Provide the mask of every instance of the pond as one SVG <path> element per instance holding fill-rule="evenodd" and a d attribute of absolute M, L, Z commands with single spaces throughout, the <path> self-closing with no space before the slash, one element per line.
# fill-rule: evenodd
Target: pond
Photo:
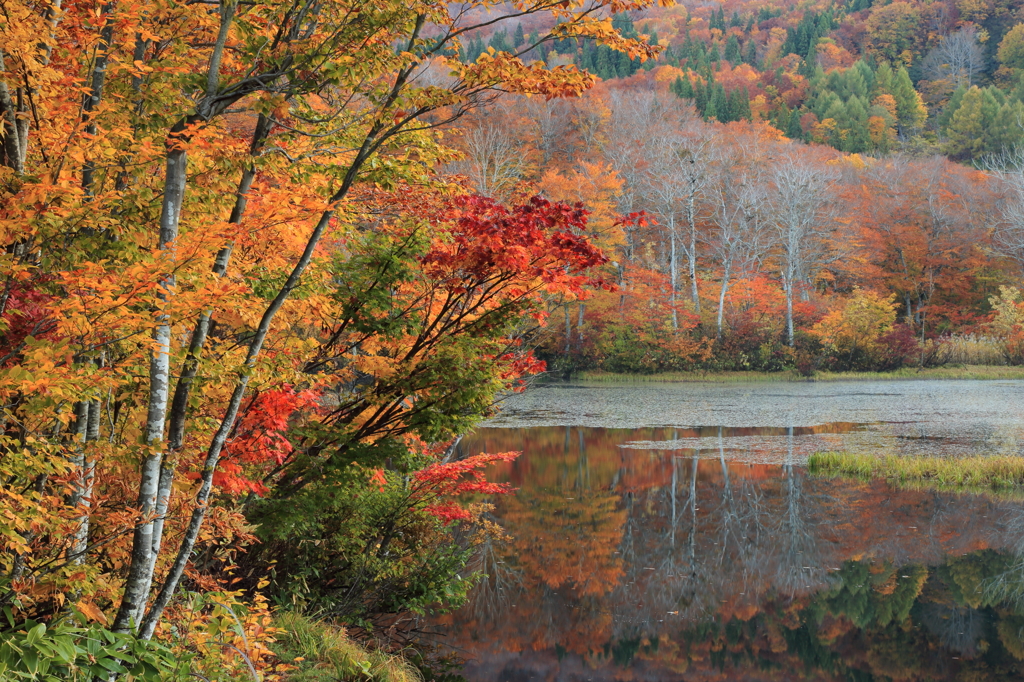
<path fill-rule="evenodd" d="M 508 537 L 482 543 L 473 567 L 487 574 L 466 606 L 433 625 L 466 661 L 460 673 L 470 682 L 645 680 L 1024 680 L 1024 506 L 1019 499 L 896 488 L 886 483 L 813 477 L 804 468 L 808 454 L 821 450 L 920 453 L 953 457 L 964 454 L 1019 454 L 1024 443 L 1024 382 L 863 382 L 865 383 L 544 385 L 507 399 L 501 413 L 460 445 L 466 454 L 520 450 L 521 458 L 494 468 L 490 478 L 514 484 L 519 492 L 494 501 L 494 520 Z"/>

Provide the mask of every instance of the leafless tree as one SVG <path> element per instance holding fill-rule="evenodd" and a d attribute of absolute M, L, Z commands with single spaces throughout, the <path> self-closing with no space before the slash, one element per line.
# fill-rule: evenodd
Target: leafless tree
<path fill-rule="evenodd" d="M 822 266 L 836 257 L 836 245 L 830 237 L 835 229 L 834 173 L 820 166 L 813 166 L 799 157 L 800 148 L 790 151 L 776 160 L 770 171 L 771 188 L 768 203 L 774 235 L 778 249 L 782 282 L 786 300 L 786 317 L 787 341 L 792 347 L 794 340 L 793 303 L 796 288 L 805 282 L 812 282 Z"/>
<path fill-rule="evenodd" d="M 725 299 L 734 276 L 741 276 L 753 268 L 762 256 L 766 238 L 766 206 L 767 198 L 760 164 L 756 163 L 756 155 L 752 156 L 734 147 L 716 146 L 715 176 L 708 193 L 712 214 L 712 229 L 707 236 L 709 250 L 722 268 L 717 315 L 717 334 L 720 338 L 723 331 Z"/>
<path fill-rule="evenodd" d="M 954 87 L 970 86 L 977 75 L 985 69 L 985 54 L 978 40 L 977 29 L 972 25 L 968 25 L 955 32 L 942 37 L 937 46 L 930 51 L 922 63 L 922 70 L 932 80 L 949 80 Z"/>
<path fill-rule="evenodd" d="M 534 143 L 541 156 L 541 167 L 545 169 L 556 155 L 568 154 L 569 150 L 570 133 L 573 123 L 571 105 L 564 99 L 523 98 L 523 106 L 531 124 Z"/>
<path fill-rule="evenodd" d="M 995 245 L 1004 255 L 1016 262 L 1024 271 L 1024 147 L 1015 146 L 985 160 L 984 168 L 1001 182 L 1001 193 L 997 221 L 994 228 L 993 235 Z M 1024 126 L 1024 120 L 1018 124 Z"/>
<path fill-rule="evenodd" d="M 527 160 L 522 151 L 522 146 L 509 129 L 496 121 L 489 119 L 466 131 L 463 138 L 464 158 L 452 164 L 449 170 L 466 176 L 474 190 L 480 195 L 499 198 L 504 198 L 524 175 L 527 169 Z"/>
<path fill-rule="evenodd" d="M 671 287 L 671 299 L 674 305 L 678 284 L 678 252 L 682 251 L 686 259 L 693 305 L 698 312 L 700 308 L 697 278 L 698 251 L 700 230 L 706 210 L 705 195 L 710 186 L 710 142 L 708 136 L 676 134 L 662 140 L 660 146 L 651 152 L 650 164 L 645 181 L 647 204 L 665 228 L 667 236 Z M 677 326 L 674 311 L 673 322 Z"/>

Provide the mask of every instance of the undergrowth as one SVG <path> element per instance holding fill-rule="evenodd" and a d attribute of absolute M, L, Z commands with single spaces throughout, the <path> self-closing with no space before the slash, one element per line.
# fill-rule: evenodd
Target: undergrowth
<path fill-rule="evenodd" d="M 281 612 L 275 616 L 275 626 L 282 630 L 273 648 L 282 661 L 295 667 L 284 676 L 285 682 L 421 682 L 422 677 L 416 667 L 401 656 L 368 649 L 348 636 L 344 628 L 321 622 L 293 612 Z"/>

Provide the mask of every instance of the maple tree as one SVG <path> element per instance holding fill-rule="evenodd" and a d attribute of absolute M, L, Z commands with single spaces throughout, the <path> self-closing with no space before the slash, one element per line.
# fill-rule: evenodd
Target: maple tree
<path fill-rule="evenodd" d="M 0 457 L 0 602 L 23 617 L 48 618 L 72 607 L 120 633 L 165 637 L 164 617 L 183 588 L 214 590 L 252 536 L 245 513 L 258 496 L 303 489 L 313 468 L 353 447 L 416 432 L 429 439 L 446 439 L 487 411 L 494 393 L 542 367 L 520 348 L 521 332 L 545 316 L 536 301 L 599 283 L 586 271 L 604 259 L 584 238 L 586 210 L 525 197 L 514 209 L 481 198 L 456 198 L 466 190 L 437 179 L 435 171 L 456 158 L 438 130 L 501 91 L 550 98 L 576 96 L 595 83 L 592 76 L 569 67 L 524 61 L 525 53 L 488 51 L 469 63 L 458 58 L 471 32 L 507 17 L 549 16 L 554 24 L 537 42 L 588 36 L 640 60 L 657 54 L 640 36 L 622 37 L 603 12 L 639 8 L 645 3 L 530 2 L 512 9 L 486 3 L 467 11 L 437 3 L 290 3 L 84 4 L 16 3 L 5 9 L 0 56 L 2 286 L 2 453 Z M 380 222 L 389 204 L 420 216 L 414 223 Z M 399 186 L 420 202 L 395 201 Z M 207 557 L 202 571 L 192 563 L 198 551 Z"/>

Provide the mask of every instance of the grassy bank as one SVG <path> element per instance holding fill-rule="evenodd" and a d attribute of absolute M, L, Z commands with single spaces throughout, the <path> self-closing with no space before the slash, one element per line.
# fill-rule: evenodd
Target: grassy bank
<path fill-rule="evenodd" d="M 936 489 L 960 492 L 996 492 L 1002 494 L 1024 494 L 1024 457 L 978 456 L 959 458 L 939 458 L 931 457 L 857 454 L 842 452 L 822 452 L 811 455 L 808 461 L 808 468 L 811 474 L 834 477 L 845 476 L 868 480 L 881 478 L 899 487 Z"/>
<path fill-rule="evenodd" d="M 920 369 L 916 368 L 906 368 L 890 372 L 817 372 L 811 377 L 805 377 L 792 370 L 777 372 L 671 372 L 647 375 L 639 374 L 625 374 L 595 371 L 582 372 L 574 376 L 575 380 L 595 382 L 623 383 L 671 382 L 743 383 L 748 382 L 800 382 L 910 380 L 957 380 L 968 379 L 979 380 L 1024 379 L 1024 367 L 983 365 L 963 365 Z"/>
<path fill-rule="evenodd" d="M 422 677 L 416 668 L 400 656 L 369 650 L 348 637 L 344 629 L 314 620 L 295 613 L 281 612 L 274 617 L 274 626 L 283 630 L 272 647 L 283 663 L 291 665 L 295 668 L 284 675 L 285 682 L 332 682 L 361 680 L 371 682 L 420 682 Z"/>

